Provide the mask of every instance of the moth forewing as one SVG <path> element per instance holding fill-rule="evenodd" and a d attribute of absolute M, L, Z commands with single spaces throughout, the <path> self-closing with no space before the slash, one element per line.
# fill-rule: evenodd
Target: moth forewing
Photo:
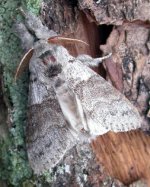
<path fill-rule="evenodd" d="M 83 110 L 86 115 L 88 127 L 91 135 L 99 135 L 107 132 L 108 131 L 112 131 L 116 132 L 123 131 L 128 131 L 134 129 L 141 128 L 141 118 L 136 108 L 126 99 L 124 95 L 117 90 L 109 83 L 80 61 L 75 59 L 74 63 L 69 63 L 64 67 L 63 72 L 65 76 L 65 79 L 67 83 L 69 88 L 76 94 L 82 104 Z"/>
<path fill-rule="evenodd" d="M 66 152 L 76 144 L 76 136 L 72 133 L 71 128 L 67 122 L 63 114 L 57 99 L 56 95 L 53 84 L 54 86 L 56 83 L 56 77 L 58 77 L 47 73 L 53 62 L 49 62 L 49 64 L 43 64 L 43 60 L 39 57 L 43 56 L 44 52 L 47 54 L 47 45 L 42 46 L 42 50 L 38 50 L 41 44 L 40 42 L 39 45 L 37 44 L 32 58 L 30 61 L 29 71 L 30 71 L 29 95 L 28 118 L 28 123 L 26 132 L 27 149 L 29 161 L 31 166 L 36 174 L 39 174 L 56 166 L 57 163 L 62 159 Z M 56 66 L 54 70 L 57 70 L 57 63 Z M 49 51 L 53 48 L 49 47 Z M 63 80 L 60 81 L 64 82 Z"/>

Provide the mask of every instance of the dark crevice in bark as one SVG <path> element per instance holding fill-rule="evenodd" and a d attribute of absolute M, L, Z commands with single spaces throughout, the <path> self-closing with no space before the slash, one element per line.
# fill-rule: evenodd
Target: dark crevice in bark
<path fill-rule="evenodd" d="M 100 45 L 106 44 L 107 39 L 108 39 L 110 34 L 113 29 L 113 25 L 104 25 L 106 24 L 101 25 L 97 25 L 94 21 L 90 21 L 83 11 L 80 11 L 81 18 L 80 18 L 82 21 L 77 20 L 77 25 L 79 21 L 81 25 L 82 24 L 83 29 L 82 34 L 82 36 L 79 32 L 75 32 L 74 36 L 78 38 L 78 36 L 81 36 L 81 40 L 86 40 L 89 45 L 89 51 L 83 51 L 83 53 L 88 54 L 95 58 L 103 56 L 102 52 L 100 49 Z M 103 77 L 106 78 L 106 72 L 103 66 L 103 64 L 100 64 L 98 69 L 93 69 L 98 73 Z M 78 49 L 77 52 L 78 54 Z M 80 51 L 79 52 L 80 54 Z"/>
<path fill-rule="evenodd" d="M 67 3 L 73 7 L 73 8 L 78 6 L 78 1 L 76 0 L 66 0 Z"/>
<path fill-rule="evenodd" d="M 3 89 L 2 90 L 3 86 L 2 73 L 3 69 L 2 71 L 2 67 L 0 64 L 0 142 L 4 137 L 4 139 L 6 138 L 8 134 L 8 129 L 6 128 L 8 128 L 6 124 L 7 118 L 7 114 L 8 116 L 7 111 L 7 107 L 4 100 Z M 1 161 L 1 157 L 0 159 Z"/>
<path fill-rule="evenodd" d="M 113 29 L 113 25 L 108 25 L 102 24 L 104 25 L 99 25 L 98 28 L 100 35 L 100 44 L 106 44 L 107 38 L 108 38 L 110 34 Z"/>
<path fill-rule="evenodd" d="M 100 40 L 99 41 L 99 46 L 105 44 L 106 44 L 107 40 L 109 37 L 113 29 L 113 25 L 107 25 L 103 24 L 105 25 L 99 25 L 98 27 Z M 106 71 L 102 63 L 101 65 L 100 63 L 99 68 L 99 74 L 104 78 L 106 78 Z"/>

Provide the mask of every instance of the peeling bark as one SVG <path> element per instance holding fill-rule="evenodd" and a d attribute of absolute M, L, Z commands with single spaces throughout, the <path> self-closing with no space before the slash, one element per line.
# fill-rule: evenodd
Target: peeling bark
<path fill-rule="evenodd" d="M 87 0 L 79 0 L 79 5 L 80 9 L 84 11 L 88 16 L 89 17 L 97 22 L 97 24 L 105 24 L 122 25 L 124 21 L 129 21 L 131 22 L 137 20 L 146 21 L 150 19 L 150 14 L 149 9 L 150 7 L 149 0 L 136 1 L 132 0 L 123 1 L 121 0 L 103 0 L 99 1 Z"/>
<path fill-rule="evenodd" d="M 150 99 L 149 90 L 150 81 L 149 78 L 150 69 L 149 60 L 149 50 L 147 47 L 149 40 L 149 28 L 140 27 L 137 25 L 121 26 L 114 29 L 111 34 L 107 41 L 106 45 L 101 45 L 100 48 L 106 53 L 111 50 L 113 54 L 111 62 L 106 61 L 105 65 L 107 70 L 109 74 L 108 75 L 114 86 L 119 88 L 122 93 L 124 93 L 127 98 L 138 108 L 140 113 L 143 118 L 143 122 L 142 126 L 143 130 L 149 130 L 149 120 L 147 117 L 148 103 L 149 97 Z M 116 69 L 112 71 L 112 66 L 116 66 Z M 121 79 L 118 78 L 120 74 Z M 115 75 L 115 71 L 117 72 Z"/>

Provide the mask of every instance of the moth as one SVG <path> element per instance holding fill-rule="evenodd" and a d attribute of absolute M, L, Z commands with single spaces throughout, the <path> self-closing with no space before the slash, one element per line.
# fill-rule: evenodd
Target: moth
<path fill-rule="evenodd" d="M 67 152 L 70 149 L 79 142 L 89 142 L 92 138 L 110 131 L 118 132 L 123 131 L 128 131 L 134 129 L 140 128 L 141 124 L 141 118 L 136 108 L 118 91 L 109 83 L 99 75 L 93 71 L 90 67 L 98 65 L 103 59 L 111 57 L 109 56 L 95 59 L 87 55 L 81 55 L 77 57 L 72 57 L 63 46 L 49 43 L 50 39 L 54 39 L 57 35 L 54 31 L 50 30 L 42 24 L 40 20 L 32 14 L 26 12 L 25 17 L 25 24 L 20 23 L 16 25 L 17 32 L 22 41 L 23 48 L 28 51 L 23 58 L 18 68 L 16 77 L 18 76 L 20 66 L 24 63 L 29 63 L 30 80 L 29 85 L 28 112 L 28 122 L 26 132 L 27 151 L 30 164 L 36 174 L 39 174 L 56 166 Z"/>

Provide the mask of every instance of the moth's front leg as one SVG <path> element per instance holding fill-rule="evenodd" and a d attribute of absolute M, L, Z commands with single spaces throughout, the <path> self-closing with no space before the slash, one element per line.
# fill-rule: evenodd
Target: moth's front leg
<path fill-rule="evenodd" d="M 98 67 L 101 62 L 102 64 L 103 60 L 104 60 L 110 57 L 111 57 L 112 53 L 109 54 L 103 57 L 95 58 L 90 57 L 92 56 L 86 55 L 79 55 L 77 58 L 77 60 L 81 61 L 83 64 L 89 67 Z"/>

